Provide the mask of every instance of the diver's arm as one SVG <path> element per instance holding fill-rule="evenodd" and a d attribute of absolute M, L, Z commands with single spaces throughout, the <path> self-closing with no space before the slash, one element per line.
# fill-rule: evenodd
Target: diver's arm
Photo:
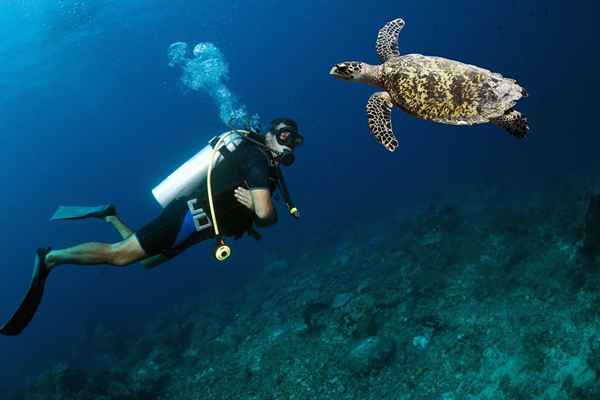
<path fill-rule="evenodd" d="M 263 227 L 275 224 L 277 221 L 277 214 L 273 204 L 270 190 L 266 189 L 252 189 L 250 192 L 254 206 L 254 212 L 256 217 L 255 221 L 258 227 Z"/>
<path fill-rule="evenodd" d="M 261 188 L 248 190 L 239 186 L 235 191 L 235 195 L 238 201 L 254 212 L 256 218 L 255 219 L 257 226 L 263 227 L 271 225 L 277 222 L 277 214 L 273 205 L 270 189 Z"/>
<path fill-rule="evenodd" d="M 278 218 L 277 213 L 274 207 L 272 211 L 268 216 L 264 217 L 259 217 L 259 216 L 255 214 L 256 215 L 255 222 L 258 227 L 265 227 L 276 224 L 278 220 Z"/>

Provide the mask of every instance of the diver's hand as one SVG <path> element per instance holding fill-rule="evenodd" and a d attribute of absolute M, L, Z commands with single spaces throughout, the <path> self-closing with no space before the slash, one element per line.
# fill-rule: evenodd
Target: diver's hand
<path fill-rule="evenodd" d="M 234 192 L 236 198 L 238 202 L 245 206 L 249 209 L 254 212 L 254 205 L 252 197 L 250 191 L 242 187 L 238 187 Z"/>

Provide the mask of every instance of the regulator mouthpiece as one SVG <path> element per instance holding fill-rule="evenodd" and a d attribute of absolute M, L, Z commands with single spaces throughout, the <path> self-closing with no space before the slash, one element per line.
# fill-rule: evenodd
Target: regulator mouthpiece
<path fill-rule="evenodd" d="M 294 163 L 295 159 L 293 152 L 286 150 L 278 155 L 277 159 L 282 165 L 286 166 L 290 166 Z"/>

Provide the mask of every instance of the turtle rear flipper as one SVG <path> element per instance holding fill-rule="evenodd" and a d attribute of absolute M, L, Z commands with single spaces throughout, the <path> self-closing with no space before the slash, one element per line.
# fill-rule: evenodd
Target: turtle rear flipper
<path fill-rule="evenodd" d="M 529 132 L 529 127 L 527 118 L 522 114 L 518 111 L 514 110 L 508 110 L 505 114 L 498 118 L 492 120 L 492 122 L 499 127 L 505 130 L 512 135 L 520 139 L 524 138 Z"/>
<path fill-rule="evenodd" d="M 388 151 L 392 152 L 396 150 L 398 142 L 392 130 L 391 117 L 391 112 L 393 105 L 390 95 L 386 92 L 376 92 L 369 99 L 366 107 L 368 118 L 368 124 L 371 132 L 377 141 L 385 147 Z"/>

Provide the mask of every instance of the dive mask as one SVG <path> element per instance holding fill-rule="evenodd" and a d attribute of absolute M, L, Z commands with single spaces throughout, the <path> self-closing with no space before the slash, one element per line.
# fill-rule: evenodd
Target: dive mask
<path fill-rule="evenodd" d="M 298 146 L 303 144 L 303 137 L 299 133 L 296 127 L 287 125 L 280 128 L 275 129 L 274 133 L 277 141 L 280 145 L 289 147 L 289 148 L 293 149 Z"/>
<path fill-rule="evenodd" d="M 274 134 L 277 142 L 280 145 L 285 146 L 292 150 L 289 150 L 287 149 L 282 152 L 278 154 L 277 158 L 278 162 L 285 166 L 289 166 L 293 164 L 295 157 L 292 151 L 293 149 L 303 143 L 303 137 L 298 132 L 297 127 L 289 125 L 286 125 L 282 127 L 274 130 Z"/>

